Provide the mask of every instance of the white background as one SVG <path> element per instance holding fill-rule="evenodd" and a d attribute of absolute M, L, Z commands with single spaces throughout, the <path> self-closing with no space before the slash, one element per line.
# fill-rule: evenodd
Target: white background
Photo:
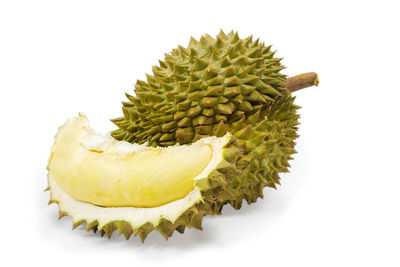
<path fill-rule="evenodd" d="M 399 70 L 400 54 L 398 1 L 202 1 L 0 1 L 0 93 L 1 125 L 0 226 L 1 266 L 121 266 L 394 266 L 400 266 L 400 191 Z M 278 49 L 277 56 L 284 57 L 285 73 L 291 75 L 315 70 L 320 76 L 320 86 L 297 92 L 296 104 L 302 106 L 300 133 L 296 148 L 299 152 L 291 163 L 291 172 L 282 176 L 282 184 L 278 190 L 265 189 L 265 198 L 250 206 L 245 205 L 239 212 L 225 207 L 223 216 L 205 217 L 202 231 L 188 230 L 182 235 L 176 233 L 167 241 L 154 231 L 142 245 L 139 239 L 126 240 L 115 235 L 109 240 L 85 231 L 80 227 L 72 232 L 70 217 L 57 221 L 58 211 L 56 205 L 47 206 L 49 194 L 42 191 L 46 186 L 46 163 L 57 128 L 68 118 L 83 112 L 89 117 L 94 128 L 102 133 L 115 129 L 109 119 L 119 116 L 124 92 L 132 93 L 135 81 L 144 77 L 164 54 L 179 44 L 186 45 L 191 35 L 198 39 L 204 33 L 216 35 L 221 27 L 224 31 L 237 30 L 242 38 L 252 34 Z"/>

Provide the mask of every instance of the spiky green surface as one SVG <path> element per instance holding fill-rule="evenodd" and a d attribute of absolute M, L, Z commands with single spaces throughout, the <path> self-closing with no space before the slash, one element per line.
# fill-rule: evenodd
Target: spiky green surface
<path fill-rule="evenodd" d="M 262 189 L 266 186 L 274 187 L 279 181 L 279 172 L 286 172 L 289 166 L 288 161 L 295 152 L 294 148 L 298 118 L 296 111 L 298 107 L 293 104 L 294 99 L 285 88 L 284 82 L 287 77 L 279 72 L 284 68 L 280 63 L 281 58 L 275 58 L 270 46 L 266 46 L 257 40 L 252 41 L 252 36 L 241 40 L 237 33 L 231 32 L 227 35 L 221 31 L 215 39 L 208 35 L 202 36 L 199 42 L 192 38 L 187 48 L 179 47 L 165 56 L 158 66 L 153 67 L 153 75 L 147 75 L 147 81 L 138 81 L 135 87 L 136 96 L 127 95 L 129 102 L 123 102 L 123 116 L 112 120 L 119 128 L 111 133 L 114 138 L 134 143 L 148 142 L 152 145 L 168 146 L 169 145 L 190 143 L 209 135 L 222 136 L 228 131 L 240 139 L 240 146 L 244 153 L 238 160 L 238 166 L 241 170 L 242 174 L 231 182 L 229 186 L 234 192 L 230 198 L 217 201 L 220 208 L 228 202 L 238 209 L 245 198 L 249 204 L 262 195 Z"/>
<path fill-rule="evenodd" d="M 259 197 L 263 197 L 263 188 L 266 186 L 275 188 L 279 181 L 279 173 L 288 171 L 290 156 L 295 153 L 294 146 L 295 144 L 294 140 L 297 136 L 296 131 L 296 127 L 298 124 L 297 106 L 293 105 L 293 98 L 287 95 L 275 100 L 274 104 L 260 112 L 260 116 L 264 119 L 251 123 L 242 123 L 240 129 L 233 132 L 233 134 L 238 140 L 238 148 L 243 152 L 236 155 L 235 167 L 237 171 L 234 175 L 230 176 L 224 191 L 229 191 L 231 195 L 215 196 L 215 208 L 210 214 L 220 214 L 223 206 L 228 203 L 232 205 L 235 209 L 240 209 L 244 199 L 249 204 L 255 202 Z"/>
<path fill-rule="evenodd" d="M 166 55 L 164 61 L 160 61 L 158 66 L 153 66 L 153 75 L 147 75 L 147 81 L 136 81 L 136 96 L 127 95 L 129 102 L 123 102 L 123 117 L 112 120 L 120 129 L 113 131 L 112 136 L 117 139 L 139 144 L 149 141 L 151 145 L 169 146 L 177 143 L 182 144 L 194 142 L 202 137 L 211 135 L 222 136 L 226 131 L 233 132 L 241 128 L 242 123 L 248 124 L 260 120 L 260 112 L 280 96 L 286 93 L 284 86 L 285 76 L 278 72 L 284 68 L 280 63 L 281 58 L 275 58 L 270 46 L 266 46 L 258 41 L 252 41 L 251 37 L 240 39 L 237 33 L 232 32 L 227 35 L 222 32 L 214 39 L 208 35 L 202 36 L 199 42 L 191 38 L 188 48 L 179 47 Z"/>

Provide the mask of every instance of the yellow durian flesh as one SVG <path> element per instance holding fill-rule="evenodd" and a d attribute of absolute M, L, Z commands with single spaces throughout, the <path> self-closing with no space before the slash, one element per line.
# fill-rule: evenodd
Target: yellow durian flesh
<path fill-rule="evenodd" d="M 134 145 L 114 140 L 110 137 L 100 136 L 91 129 L 85 116 L 81 115 L 78 117 L 70 120 L 63 126 L 58 135 L 54 144 L 48 166 L 49 174 L 63 191 L 74 199 L 106 207 L 140 207 L 144 208 L 157 207 L 185 197 L 193 190 L 195 181 L 206 169 L 213 157 L 213 148 L 208 142 L 197 142 L 190 146 L 176 146 L 165 148 L 154 148 L 143 145 Z"/>

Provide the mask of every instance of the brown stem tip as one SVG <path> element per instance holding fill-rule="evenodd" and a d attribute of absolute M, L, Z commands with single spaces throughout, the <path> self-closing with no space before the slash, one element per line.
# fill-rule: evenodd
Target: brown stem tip
<path fill-rule="evenodd" d="M 319 81 L 317 73 L 313 72 L 308 72 L 310 73 L 306 73 L 287 78 L 286 81 L 286 87 L 289 91 L 294 92 L 301 89 L 309 87 L 314 85 L 318 87 Z"/>

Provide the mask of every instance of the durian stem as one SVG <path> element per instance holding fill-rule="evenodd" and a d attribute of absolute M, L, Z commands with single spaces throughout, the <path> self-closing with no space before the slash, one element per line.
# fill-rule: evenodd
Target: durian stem
<path fill-rule="evenodd" d="M 290 77 L 286 79 L 286 87 L 289 91 L 294 92 L 301 89 L 309 87 L 314 85 L 318 87 L 319 81 L 317 73 L 313 72 L 308 72 L 310 73 L 305 73 Z"/>

